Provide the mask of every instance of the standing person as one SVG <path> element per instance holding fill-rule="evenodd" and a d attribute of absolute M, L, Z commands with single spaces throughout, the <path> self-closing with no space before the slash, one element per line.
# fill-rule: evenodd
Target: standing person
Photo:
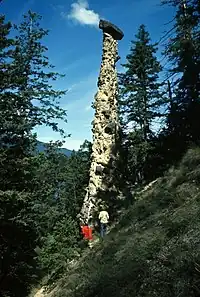
<path fill-rule="evenodd" d="M 109 214 L 108 213 L 103 206 L 99 214 L 100 226 L 100 234 L 102 238 L 105 236 L 107 230 L 107 226 L 109 218 Z"/>
<path fill-rule="evenodd" d="M 82 220 L 80 224 L 81 230 L 81 232 L 83 236 L 83 238 L 85 241 L 88 237 L 88 226 L 86 224 L 86 222 L 85 224 Z"/>
<path fill-rule="evenodd" d="M 86 242 L 89 247 L 90 247 L 91 243 L 91 242 L 93 239 L 92 231 L 93 231 L 92 225 L 90 221 L 89 224 L 88 224 L 81 222 L 81 232 L 83 236 L 84 241 Z"/>
<path fill-rule="evenodd" d="M 91 249 L 92 246 L 93 234 L 92 235 L 93 231 L 93 226 L 92 221 L 90 218 L 88 221 L 88 245 Z"/>

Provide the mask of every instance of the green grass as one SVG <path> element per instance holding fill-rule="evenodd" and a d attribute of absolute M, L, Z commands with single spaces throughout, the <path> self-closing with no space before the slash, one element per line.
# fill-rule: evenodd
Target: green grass
<path fill-rule="evenodd" d="M 142 297 L 187 297 L 200 296 L 200 149 L 189 150 L 183 159 L 178 168 L 171 169 L 164 177 L 160 179 L 131 206 L 126 210 L 118 224 L 111 231 L 103 243 L 98 244 L 82 258 L 78 264 L 64 275 L 58 284 L 58 288 L 52 297 Z"/>

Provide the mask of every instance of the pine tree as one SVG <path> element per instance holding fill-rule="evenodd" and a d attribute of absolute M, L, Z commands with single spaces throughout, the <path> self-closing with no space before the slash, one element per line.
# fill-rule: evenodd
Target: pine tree
<path fill-rule="evenodd" d="M 48 48 L 41 43 L 41 39 L 48 35 L 48 31 L 40 27 L 40 23 L 41 17 L 35 13 L 29 11 L 27 15 L 24 16 L 24 19 L 20 26 L 16 27 L 17 31 L 16 42 L 16 49 L 14 53 L 14 67 L 18 74 L 18 79 L 16 83 L 21 86 L 18 89 L 18 94 L 20 98 L 23 98 L 24 106 L 19 109 L 18 111 L 26 120 L 27 129 L 31 129 L 38 125 L 46 125 L 51 126 L 53 130 L 61 132 L 63 134 L 63 130 L 59 128 L 55 121 L 59 119 L 66 119 L 66 111 L 59 107 L 59 100 L 67 91 L 63 91 L 55 90 L 51 84 L 53 82 L 62 76 L 57 73 L 52 71 L 54 67 L 50 63 L 46 54 Z"/>
<path fill-rule="evenodd" d="M 56 131 L 62 132 L 55 121 L 62 118 L 66 120 L 66 111 L 59 107 L 59 98 L 66 92 L 54 90 L 50 82 L 57 79 L 59 75 L 50 70 L 52 68 L 45 54 L 47 48 L 41 44 L 41 39 L 48 33 L 39 26 L 40 17 L 30 11 L 24 18 L 24 20 L 17 30 L 17 36 L 12 41 L 8 36 L 12 25 L 4 23 L 4 17 L 0 17 L 0 30 L 1 34 L 0 45 L 0 86 L 1 90 L 0 95 L 0 159 L 1 163 L 0 172 L 0 226 L 1 224 L 0 235 L 1 239 L 0 244 L 1 261 L 0 272 L 0 281 L 1 295 L 13 297 L 22 296 L 27 294 L 27 290 L 30 285 L 36 278 L 37 267 L 35 249 L 38 239 L 37 229 L 35 229 L 34 214 L 32 206 L 37 185 L 36 171 L 39 165 L 37 156 L 33 156 L 35 137 L 32 132 L 33 128 L 39 125 L 49 125 Z M 45 194 L 48 198 L 48 189 Z"/>
<path fill-rule="evenodd" d="M 151 44 L 149 34 L 146 30 L 144 25 L 141 25 L 136 36 L 136 40 L 132 42 L 130 53 L 127 57 L 127 63 L 123 65 L 126 69 L 125 73 L 119 74 L 120 82 L 120 91 L 121 95 L 120 100 L 120 107 L 122 116 L 126 126 L 131 126 L 132 131 L 128 135 L 126 142 L 128 147 L 129 161 L 129 168 L 133 168 L 132 177 L 134 180 L 134 176 L 138 177 L 138 181 L 144 180 L 144 167 L 150 148 L 150 141 L 153 135 L 153 126 L 156 119 L 162 115 L 162 110 L 161 108 L 164 103 L 163 95 L 161 89 L 161 85 L 159 82 L 159 74 L 161 70 L 161 66 L 158 61 L 155 55 L 157 50 L 156 45 Z"/>
<path fill-rule="evenodd" d="M 15 87 L 15 76 L 12 71 L 13 69 L 11 65 L 14 46 L 14 40 L 9 38 L 11 27 L 11 23 L 5 23 L 5 17 L 1 15 L 0 20 L 0 107 L 0 159 L 1 163 L 0 172 L 0 260 L 0 296 L 22 296 L 27 294 L 26 289 L 31 279 L 33 279 L 36 270 L 34 258 L 35 254 L 32 248 L 35 237 L 33 232 L 31 232 L 31 228 L 21 217 L 22 212 L 26 209 L 27 205 L 26 201 L 28 201 L 30 197 L 28 193 L 15 191 L 15 187 L 12 176 L 19 174 L 19 181 L 21 178 L 17 165 L 20 163 L 18 157 L 19 148 L 15 150 L 14 146 L 15 144 L 14 139 L 16 124 L 16 116 L 14 111 L 14 103 L 15 95 L 11 97 L 12 91 Z"/>
<path fill-rule="evenodd" d="M 5 16 L 1 15 L 0 16 L 0 61 L 0 87 L 1 93 L 7 85 L 8 88 L 9 84 L 9 79 L 7 79 L 8 77 L 11 78 L 7 75 L 9 74 L 8 70 L 9 66 L 8 59 L 11 55 L 12 52 L 11 47 L 12 46 L 14 41 L 10 38 L 8 36 L 10 32 L 12 25 L 11 27 L 11 23 L 5 23 Z"/>
<path fill-rule="evenodd" d="M 43 274 L 48 274 L 48 281 L 52 282 L 62 274 L 66 270 L 66 266 L 69 261 L 73 259 L 81 252 L 79 243 L 81 239 L 77 219 L 77 215 L 81 208 L 85 193 L 85 189 L 88 183 L 90 162 L 91 144 L 86 141 L 78 152 L 73 152 L 71 156 L 67 157 L 59 153 L 53 143 L 47 146 L 46 154 L 41 154 L 38 159 L 38 163 L 42 164 L 38 166 L 37 179 L 37 188 L 34 193 L 35 198 L 32 203 L 32 207 L 34 215 L 33 218 L 38 235 L 37 247 L 39 264 Z"/>
<path fill-rule="evenodd" d="M 58 126 L 55 120 L 66 118 L 66 111 L 59 107 L 59 99 L 66 92 L 54 90 L 50 83 L 58 78 L 58 73 L 50 71 L 53 67 L 49 62 L 45 54 L 48 49 L 39 42 L 48 32 L 42 29 L 39 24 L 40 17 L 30 11 L 24 16 L 24 20 L 17 30 L 17 34 L 11 56 L 12 61 L 9 66 L 8 78 L 6 79 L 11 83 L 4 87 L 1 94 L 1 114 L 0 112 L 1 132 L 0 134 L 2 147 L 11 148 L 6 150 L 6 157 L 5 161 L 7 164 L 1 173 L 1 186 L 2 190 L 12 186 L 18 189 L 23 188 L 25 181 L 29 178 L 22 178 L 21 183 L 19 181 L 19 176 L 24 177 L 24 167 L 28 166 L 24 162 L 18 160 L 25 160 L 25 157 L 30 155 L 34 139 L 32 133 L 32 129 L 39 125 L 50 125 L 55 131 L 64 132 Z M 9 169 L 15 167 L 15 171 Z M 9 179 L 4 177 L 10 175 Z M 28 168 L 25 170 L 28 175 Z"/>
<path fill-rule="evenodd" d="M 183 0 L 181 1 L 164 1 L 165 4 L 169 4 L 176 7 L 175 27 L 175 33 L 167 44 L 165 54 L 167 54 L 171 66 L 170 72 L 178 77 L 176 81 L 173 101 L 169 109 L 169 114 L 167 120 L 167 128 L 169 152 L 176 160 L 192 142 L 198 144 L 200 140 L 198 130 L 200 123 L 199 117 L 200 109 L 200 57 L 199 53 L 200 45 L 200 14 L 199 1 L 193 0 Z"/>

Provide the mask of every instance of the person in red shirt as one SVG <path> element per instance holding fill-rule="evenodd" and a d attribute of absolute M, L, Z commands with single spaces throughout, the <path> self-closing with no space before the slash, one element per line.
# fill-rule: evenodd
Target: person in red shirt
<path fill-rule="evenodd" d="M 89 229 L 87 225 L 83 225 L 82 224 L 81 229 L 82 232 L 83 238 L 87 240 L 89 235 Z"/>
<path fill-rule="evenodd" d="M 88 223 L 90 224 L 81 224 L 81 230 L 83 237 L 83 239 L 90 242 L 92 239 L 93 241 L 93 236 L 92 232 L 93 230 L 91 222 Z"/>

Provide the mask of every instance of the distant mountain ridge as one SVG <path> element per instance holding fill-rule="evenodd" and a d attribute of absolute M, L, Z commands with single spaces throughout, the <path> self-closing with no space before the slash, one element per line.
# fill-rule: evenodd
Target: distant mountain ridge
<path fill-rule="evenodd" d="M 45 151 L 45 146 L 47 144 L 40 141 L 37 141 L 36 151 L 40 153 Z M 63 154 L 67 156 L 70 156 L 72 154 L 72 150 L 71 150 L 64 148 L 58 148 L 58 152 Z"/>

